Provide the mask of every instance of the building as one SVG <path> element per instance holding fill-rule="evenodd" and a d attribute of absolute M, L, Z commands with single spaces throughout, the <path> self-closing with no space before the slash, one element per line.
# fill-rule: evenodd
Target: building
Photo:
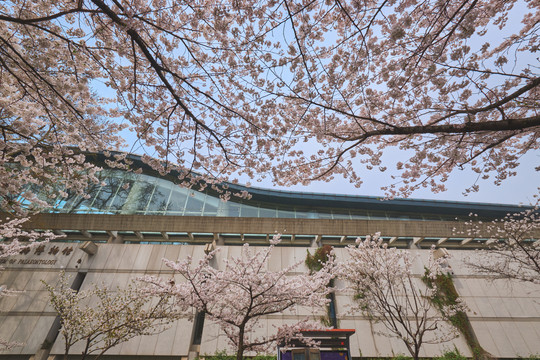
<path fill-rule="evenodd" d="M 223 203 L 214 191 L 199 192 L 175 186 L 174 175 L 161 176 L 143 165 L 137 157 L 131 156 L 136 165 L 144 169 L 142 174 L 110 169 L 101 172 L 105 186 L 96 186 L 90 190 L 90 198 L 75 196 L 55 202 L 53 211 L 35 216 L 25 226 L 32 229 L 51 230 L 65 237 L 26 254 L 3 260 L 0 284 L 25 292 L 16 296 L 0 298 L 0 338 L 20 342 L 23 346 L 0 352 L 0 359 L 52 359 L 63 353 L 61 339 L 56 337 L 58 327 L 41 280 L 54 284 L 61 269 L 72 275 L 83 274 L 81 290 L 93 283 L 103 283 L 109 286 L 125 286 L 130 279 L 146 274 L 169 274 L 171 270 L 162 263 L 162 257 L 174 260 L 187 256 L 202 257 L 208 247 L 223 247 L 222 256 L 237 255 L 240 244 L 266 245 L 275 232 L 283 234 L 281 243 L 270 266 L 278 267 L 304 260 L 308 249 L 325 244 L 336 246 L 338 259 L 344 246 L 354 243 L 357 237 L 379 232 L 388 245 L 405 249 L 418 255 L 414 272 L 420 277 L 423 273 L 423 262 L 430 246 L 444 247 L 451 252 L 456 289 L 469 307 L 468 315 L 480 344 L 494 356 L 502 358 L 526 357 L 540 353 L 540 286 L 502 280 L 492 281 L 472 273 L 463 263 L 463 259 L 475 253 L 469 250 L 486 247 L 487 238 L 480 233 L 475 237 L 465 236 L 470 212 L 485 221 L 523 210 L 520 206 L 406 199 L 383 201 L 377 198 L 267 190 L 228 184 L 232 192 L 248 190 L 252 196 L 249 200 L 234 199 Z M 215 326 L 182 319 L 169 329 L 158 335 L 137 338 L 107 351 L 108 359 L 178 359 L 213 353 L 226 348 L 225 341 Z M 396 339 L 376 335 L 377 326 L 361 315 L 349 316 L 344 307 L 353 300 L 339 292 L 336 296 L 336 313 L 341 328 L 357 330 L 351 338 L 351 354 L 353 358 L 372 357 L 390 357 L 396 354 L 407 354 L 406 347 Z M 453 342 L 423 347 L 423 356 L 435 356 L 455 347 L 463 354 L 471 357 L 471 352 L 462 338 L 456 338 Z M 300 309 L 297 314 L 283 314 L 267 318 L 268 325 L 315 314 Z M 76 346 L 71 353 L 81 353 Z"/>

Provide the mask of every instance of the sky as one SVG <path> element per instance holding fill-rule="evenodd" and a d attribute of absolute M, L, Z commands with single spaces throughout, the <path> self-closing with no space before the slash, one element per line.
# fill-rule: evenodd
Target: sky
<path fill-rule="evenodd" d="M 505 180 L 499 187 L 493 184 L 493 174 L 490 179 L 477 181 L 477 174 L 468 169 L 461 170 L 455 169 L 446 184 L 448 190 L 441 193 L 434 193 L 428 188 L 417 191 L 410 198 L 456 201 L 478 202 L 506 204 L 521 204 L 528 205 L 537 202 L 533 196 L 540 193 L 540 151 L 530 151 L 521 158 L 520 165 L 516 170 L 517 175 Z M 376 171 L 370 171 L 366 170 L 360 173 L 364 182 L 360 188 L 356 188 L 345 179 L 337 177 L 330 182 L 313 182 L 307 186 L 299 185 L 288 187 L 282 187 L 273 185 L 270 179 L 266 179 L 261 182 L 252 181 L 253 186 L 285 190 L 373 196 L 386 196 L 380 187 L 387 185 L 391 182 L 390 175 L 392 175 L 391 164 L 397 161 L 391 157 L 396 155 L 400 160 L 405 162 L 407 158 L 402 158 L 402 154 L 396 153 L 391 149 L 385 148 L 389 153 L 384 155 L 389 162 L 381 164 L 390 168 L 384 175 Z M 493 43 L 497 43 L 515 31 L 514 26 L 509 26 L 502 30 L 495 27 L 490 28 L 489 37 L 480 39 L 479 45 L 489 39 Z M 525 2 L 517 2 L 510 13 L 509 23 L 519 24 L 527 10 Z M 526 54 L 522 53 L 513 66 L 521 67 L 537 63 L 534 54 Z M 479 192 L 464 194 L 466 189 L 476 183 L 479 185 Z M 538 167 L 539 171 L 534 170 Z"/>
<path fill-rule="evenodd" d="M 477 181 L 477 175 L 469 169 L 460 170 L 455 169 L 446 184 L 447 191 L 439 193 L 434 193 L 428 188 L 418 190 L 409 198 L 454 201 L 476 202 L 485 203 L 530 205 L 535 203 L 534 194 L 540 194 L 540 171 L 536 171 L 535 167 L 540 167 L 540 152 L 530 151 L 521 158 L 520 166 L 516 169 L 517 175 L 507 179 L 498 186 L 494 185 L 492 178 L 485 180 L 478 180 L 479 191 L 465 194 L 465 190 Z M 341 194 L 360 196 L 366 196 L 385 197 L 385 192 L 379 188 L 389 184 L 391 172 L 391 164 L 382 164 L 388 166 L 389 170 L 383 173 L 374 170 L 370 171 L 366 170 L 362 171 L 363 183 L 358 189 L 346 179 L 338 175 L 330 182 L 320 181 L 314 181 L 307 185 L 280 186 L 273 184 L 271 178 L 261 179 L 252 179 L 245 177 L 238 177 L 241 184 L 250 183 L 252 187 L 280 190 L 286 190 L 316 193 Z M 132 144 L 137 140 L 135 134 L 123 132 L 127 142 Z M 144 149 L 139 146 L 135 148 L 128 148 L 122 149 L 142 156 Z M 391 151 L 397 151 L 387 149 L 389 156 L 400 156 Z"/>
<path fill-rule="evenodd" d="M 540 171 L 536 171 L 535 167 L 540 169 L 540 151 L 530 151 L 520 158 L 520 166 L 516 169 L 517 175 L 507 179 L 498 186 L 493 184 L 493 173 L 490 179 L 477 181 L 478 175 L 467 168 L 463 170 L 455 169 L 446 183 L 447 191 L 438 193 L 434 193 L 428 188 L 417 190 L 409 198 L 451 201 L 458 201 L 503 204 L 513 204 L 530 205 L 537 201 L 533 196 L 540 193 Z M 245 176 L 238 177 L 239 182 L 244 185 L 249 183 L 254 187 L 279 190 L 289 190 L 303 192 L 383 197 L 387 194 L 380 188 L 391 184 L 392 164 L 398 161 L 407 162 L 406 155 L 393 148 L 386 148 L 383 158 L 383 166 L 387 166 L 388 170 L 384 173 L 374 170 L 360 170 L 358 174 L 362 175 L 363 184 L 358 188 L 339 175 L 329 182 L 321 181 L 314 181 L 306 185 L 280 186 L 273 184 L 271 178 L 259 179 L 252 179 Z M 140 155 L 146 151 L 134 133 L 125 130 L 121 133 L 129 146 L 121 150 Z M 465 194 L 465 190 L 476 183 L 479 185 L 479 191 Z M 147 151 L 148 155 L 152 156 L 151 151 Z"/>
<path fill-rule="evenodd" d="M 517 169 L 517 176 L 508 179 L 499 186 L 494 185 L 491 179 L 477 182 L 480 186 L 478 192 L 464 195 L 465 189 L 473 184 L 477 176 L 469 170 L 454 170 L 446 184 L 448 191 L 440 193 L 434 193 L 427 189 L 423 189 L 414 193 L 410 198 L 423 199 L 508 204 L 519 204 L 528 205 L 535 202 L 533 195 L 540 193 L 540 171 L 535 171 L 535 167 L 540 166 L 540 152 L 530 152 L 523 156 L 520 165 Z M 299 185 L 288 187 L 274 186 L 269 178 L 259 182 L 251 180 L 252 185 L 256 187 L 307 192 L 342 194 L 370 196 L 385 196 L 384 192 L 380 190 L 381 186 L 387 185 L 380 173 L 367 170 L 363 172 L 364 182 L 360 188 L 356 188 L 345 179 L 337 177 L 330 182 L 313 182 L 307 186 Z"/>
<path fill-rule="evenodd" d="M 477 175 L 469 169 L 460 170 L 456 168 L 446 184 L 447 191 L 440 193 L 434 193 L 428 188 L 417 191 L 410 196 L 412 198 L 425 199 L 510 204 L 522 204 L 527 205 L 535 202 L 533 195 L 540 193 L 540 171 L 536 171 L 535 167 L 540 167 L 540 151 L 530 151 L 521 158 L 521 164 L 517 169 L 517 176 L 504 180 L 500 186 L 493 185 L 493 174 L 491 179 L 477 181 Z M 396 158 L 402 160 L 403 154 L 398 153 L 394 150 L 386 148 L 384 157 L 388 160 L 382 164 L 390 169 L 382 175 L 379 171 L 358 170 L 364 181 L 361 187 L 357 188 L 347 180 L 337 175 L 331 182 L 318 181 L 312 182 L 308 185 L 298 185 L 283 187 L 274 185 L 271 179 L 267 178 L 262 180 L 240 177 L 239 181 L 244 184 L 250 182 L 252 186 L 273 189 L 325 193 L 343 194 L 384 197 L 385 193 L 379 188 L 391 183 L 392 163 L 397 162 Z M 525 4 L 521 3 L 516 6 L 513 13 L 515 17 L 511 21 L 520 21 L 525 11 Z M 465 194 L 465 190 L 476 183 L 480 186 L 478 192 Z M 500 40 L 507 35 L 503 32 L 495 31 L 496 37 Z M 135 153 L 141 155 L 144 150 L 140 147 L 131 150 Z M 533 63 L 533 59 L 523 58 L 519 60 L 526 65 L 528 62 Z M 128 143 L 137 141 L 132 136 L 128 135 Z M 125 150 L 130 151 L 127 147 Z M 495 29 L 491 29 L 490 33 Z"/>

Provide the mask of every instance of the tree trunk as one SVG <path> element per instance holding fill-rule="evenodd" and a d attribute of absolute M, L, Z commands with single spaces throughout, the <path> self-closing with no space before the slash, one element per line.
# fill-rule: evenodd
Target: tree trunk
<path fill-rule="evenodd" d="M 238 343 L 236 360 L 243 360 L 244 344 L 244 326 L 243 326 L 239 328 L 239 336 Z"/>
<path fill-rule="evenodd" d="M 237 353 L 236 360 L 241 360 L 243 359 L 243 355 L 244 349 L 238 348 Z"/>
<path fill-rule="evenodd" d="M 68 360 L 68 356 L 70 347 L 68 339 L 68 338 L 64 333 L 65 349 L 64 356 L 64 360 Z"/>
<path fill-rule="evenodd" d="M 420 345 L 415 345 L 414 350 L 413 359 L 415 360 L 419 360 L 419 357 Z"/>
<path fill-rule="evenodd" d="M 405 344 L 411 356 L 414 360 L 418 360 L 419 358 L 419 354 L 420 346 L 417 344 L 411 344 L 407 342 L 404 341 Z"/>
<path fill-rule="evenodd" d="M 84 360 L 88 354 L 88 352 L 91 340 L 89 339 L 91 338 L 87 338 L 86 345 L 84 351 L 83 350 L 81 360 Z"/>

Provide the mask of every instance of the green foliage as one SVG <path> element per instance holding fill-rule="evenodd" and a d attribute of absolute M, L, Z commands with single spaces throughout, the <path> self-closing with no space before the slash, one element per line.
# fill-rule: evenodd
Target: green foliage
<path fill-rule="evenodd" d="M 331 320 L 329 314 L 322 316 L 320 316 L 319 320 L 321 324 L 325 327 L 329 328 L 333 327 L 332 321 Z"/>
<path fill-rule="evenodd" d="M 411 357 L 404 355 L 400 354 L 400 355 L 395 356 L 391 359 L 394 360 L 412 360 L 412 357 Z"/>
<path fill-rule="evenodd" d="M 325 264 L 329 261 L 332 254 L 333 247 L 329 245 L 324 245 L 318 248 L 312 256 L 308 249 L 307 252 L 305 263 L 308 268 L 312 274 L 322 269 Z M 333 327 L 334 325 L 330 317 L 330 309 L 327 305 L 327 315 L 320 317 L 321 324 L 326 327 Z M 333 278 L 327 286 L 333 287 Z M 326 296 L 330 298 L 330 293 Z"/>
<path fill-rule="evenodd" d="M 443 308 L 458 305 L 458 301 L 459 295 L 454 285 L 451 274 L 440 274 L 433 278 L 429 273 L 427 268 L 422 279 L 431 289 L 435 287 L 436 291 L 431 300 L 439 309 L 452 325 L 456 327 L 460 331 L 471 350 L 475 360 L 488 359 L 493 357 L 480 345 L 467 315 L 464 310 L 459 310 L 452 314 L 448 314 L 444 313 Z M 446 353 L 440 359 L 459 359 L 463 358 L 456 349 L 455 351 Z M 456 354 L 460 357 L 443 357 L 451 354 Z"/>
<path fill-rule="evenodd" d="M 321 270 L 324 265 L 330 258 L 333 247 L 329 245 L 324 245 L 318 248 L 312 256 L 308 249 L 306 258 L 305 263 L 308 268 L 312 273 Z"/>
<path fill-rule="evenodd" d="M 460 354 L 459 350 L 455 349 L 453 351 L 449 351 L 445 352 L 442 356 L 434 358 L 432 359 L 437 360 L 465 360 L 468 358 Z"/>
<path fill-rule="evenodd" d="M 251 360 L 276 360 L 277 358 L 277 356 L 273 355 L 258 355 L 256 356 L 251 358 Z"/>
<path fill-rule="evenodd" d="M 53 342 L 45 340 L 44 341 L 41 346 L 41 349 L 48 350 L 52 349 L 53 343 Z"/>
<path fill-rule="evenodd" d="M 353 299 L 360 302 L 362 300 L 366 297 L 365 292 L 359 291 L 353 295 Z M 367 311 L 368 309 L 368 308 L 367 304 L 363 303 L 365 304 L 360 305 L 360 309 L 363 311 Z"/>
<path fill-rule="evenodd" d="M 218 351 L 213 355 L 208 356 L 204 356 L 203 359 L 208 360 L 235 360 L 236 358 L 236 356 L 231 355 L 227 355 L 227 354 L 224 349 L 223 351 Z"/>

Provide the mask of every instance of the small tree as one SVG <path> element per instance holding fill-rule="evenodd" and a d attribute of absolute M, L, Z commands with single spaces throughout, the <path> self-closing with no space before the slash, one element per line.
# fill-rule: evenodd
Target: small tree
<path fill-rule="evenodd" d="M 28 218 L 11 219 L 7 218 L 3 223 L 0 219 L 0 260 L 12 256 L 18 255 L 22 250 L 36 246 L 37 244 L 51 240 L 59 236 L 48 231 L 43 233 L 41 233 L 34 231 L 25 231 L 21 229 L 21 224 L 27 221 Z M 22 346 L 23 344 L 15 342 L 11 342 L 4 339 L 0 338 L 0 350 L 5 349 L 9 349 L 16 346 Z M 0 284 L 0 298 L 4 296 L 13 296 L 20 292 L 8 289 L 5 285 Z M 0 261 L 0 272 L 3 270 L 2 261 Z"/>
<path fill-rule="evenodd" d="M 147 294 L 133 282 L 126 288 L 112 291 L 102 286 L 93 285 L 90 289 L 81 291 L 73 290 L 68 283 L 66 276 L 62 273 L 60 282 L 57 288 L 45 283 L 50 297 L 50 302 L 60 318 L 62 327 L 60 332 L 65 343 L 64 359 L 67 359 L 71 347 L 80 341 L 84 343 L 81 359 L 85 359 L 89 354 L 94 354 L 94 359 L 98 359 L 111 348 L 136 336 L 157 334 L 165 330 L 165 326 L 180 317 L 182 313 L 174 305 L 170 296 L 163 296 L 157 299 Z"/>
<path fill-rule="evenodd" d="M 387 331 L 379 334 L 386 336 L 396 337 L 402 340 L 413 358 L 418 359 L 421 346 L 426 343 L 439 343 L 451 340 L 456 336 L 455 331 L 444 321 L 443 317 L 431 300 L 436 289 L 423 286 L 420 280 L 416 281 L 415 277 L 412 273 L 412 263 L 413 259 L 410 253 L 393 248 L 388 248 L 377 235 L 367 237 L 365 241 L 358 240 L 357 245 L 346 247 L 350 258 L 340 266 L 339 272 L 340 276 L 349 282 L 357 301 L 356 310 L 361 310 L 371 319 L 384 325 Z M 430 275 L 440 274 L 441 261 L 434 261 L 432 255 L 427 268 Z M 453 310 L 445 308 L 443 314 L 451 314 Z"/>
<path fill-rule="evenodd" d="M 280 313 L 297 305 L 316 307 L 323 307 L 327 303 L 328 283 L 332 277 L 330 269 L 332 264 L 328 264 L 318 272 L 311 274 L 290 275 L 301 263 L 295 264 L 277 272 L 269 271 L 266 266 L 278 237 L 274 237 L 273 245 L 263 250 L 253 251 L 247 243 L 243 246 L 241 256 L 224 260 L 224 270 L 214 269 L 210 263 L 214 256 L 215 252 L 210 253 L 197 264 L 193 264 L 191 256 L 181 262 L 166 261 L 167 265 L 184 276 L 187 281 L 177 284 L 158 278 L 146 278 L 147 281 L 154 284 L 156 293 L 175 295 L 186 304 L 204 312 L 221 327 L 229 341 L 236 349 L 236 360 L 242 360 L 246 351 L 264 351 L 277 342 L 285 342 L 293 337 L 301 338 L 300 331 L 308 326 L 307 319 L 293 325 L 279 327 L 273 335 L 256 337 L 252 336 L 264 316 Z"/>
<path fill-rule="evenodd" d="M 494 221 L 487 225 L 487 233 L 491 235 L 489 250 L 479 250 L 473 260 L 467 258 L 466 262 L 468 266 L 479 273 L 493 275 L 497 278 L 507 278 L 540 284 L 540 242 L 538 238 L 540 234 L 540 214 L 537 206 L 520 213 L 509 214 L 502 219 Z M 477 222 L 471 222 L 472 229 L 468 233 L 473 235 L 481 224 Z"/>

